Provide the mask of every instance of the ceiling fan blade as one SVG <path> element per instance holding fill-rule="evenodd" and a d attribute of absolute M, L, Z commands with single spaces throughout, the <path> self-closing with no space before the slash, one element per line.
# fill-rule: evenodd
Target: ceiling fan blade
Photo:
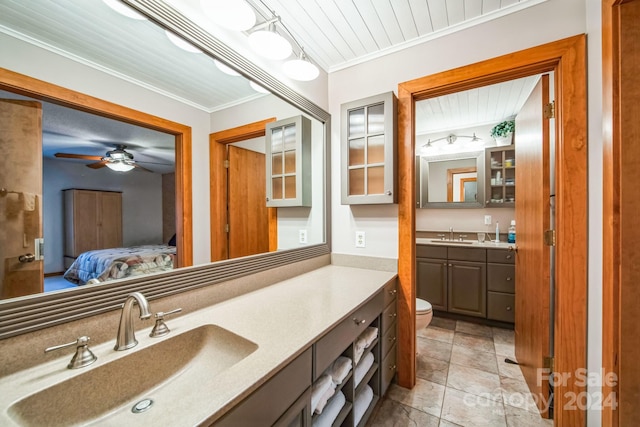
<path fill-rule="evenodd" d="M 102 157 L 100 156 L 84 155 L 79 154 L 61 153 L 55 153 L 54 155 L 55 157 L 64 158 L 81 159 L 86 160 L 101 161 Z"/>
<path fill-rule="evenodd" d="M 154 173 L 152 171 L 139 165 L 138 163 L 134 163 L 134 167 L 143 171 Z"/>
<path fill-rule="evenodd" d="M 103 160 L 95 163 L 87 164 L 86 166 L 93 169 L 98 169 L 104 167 L 109 162 L 105 160 Z"/>

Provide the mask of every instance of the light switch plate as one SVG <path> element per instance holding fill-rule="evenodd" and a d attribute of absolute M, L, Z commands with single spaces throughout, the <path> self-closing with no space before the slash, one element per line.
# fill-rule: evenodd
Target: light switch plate
<path fill-rule="evenodd" d="M 365 246 L 365 232 L 363 231 L 356 231 L 355 245 L 358 248 L 364 248 Z"/>
<path fill-rule="evenodd" d="M 484 218 L 484 225 L 491 225 L 492 223 L 492 216 L 490 215 L 485 215 Z"/>
<path fill-rule="evenodd" d="M 302 244 L 306 244 L 307 242 L 307 230 L 303 229 L 299 230 L 299 243 Z"/>

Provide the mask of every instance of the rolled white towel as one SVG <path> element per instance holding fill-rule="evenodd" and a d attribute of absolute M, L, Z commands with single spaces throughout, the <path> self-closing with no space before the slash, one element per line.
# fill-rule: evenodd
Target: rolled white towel
<path fill-rule="evenodd" d="M 322 414 L 316 417 L 312 424 L 315 427 L 331 427 L 333 423 L 336 419 L 340 413 L 346 402 L 346 398 L 342 391 L 338 391 L 334 397 L 331 400 L 323 411 Z"/>
<path fill-rule="evenodd" d="M 356 367 L 354 371 L 354 381 L 356 388 L 361 381 L 374 363 L 374 356 L 370 351 L 361 361 Z"/>
<path fill-rule="evenodd" d="M 315 381 L 312 386 L 311 405 L 311 412 L 313 413 L 317 407 L 323 396 L 329 389 L 335 389 L 335 384 L 334 384 L 330 375 L 324 374 Z"/>
<path fill-rule="evenodd" d="M 334 383 L 338 385 L 341 384 L 344 379 L 352 369 L 352 362 L 350 358 L 342 356 L 340 356 L 326 369 L 325 373 L 331 376 Z"/>
<path fill-rule="evenodd" d="M 363 338 L 365 342 L 365 348 L 368 348 L 375 339 L 377 338 L 378 334 L 378 328 L 374 327 L 369 327 L 361 334 L 360 334 L 359 338 Z"/>
<path fill-rule="evenodd" d="M 326 405 L 329 400 L 335 393 L 335 388 L 333 387 L 329 387 L 320 399 L 316 407 L 314 412 L 317 414 L 321 414 Z"/>
<path fill-rule="evenodd" d="M 356 397 L 353 407 L 354 420 L 356 425 L 359 423 L 369 406 L 373 399 L 373 391 L 370 386 L 366 385 Z"/>

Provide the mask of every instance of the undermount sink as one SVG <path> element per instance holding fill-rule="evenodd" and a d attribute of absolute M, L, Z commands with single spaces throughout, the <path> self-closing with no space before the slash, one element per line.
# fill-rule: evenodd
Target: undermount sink
<path fill-rule="evenodd" d="M 194 385 L 206 383 L 251 354 L 258 348 L 257 344 L 216 325 L 204 325 L 166 339 L 140 350 L 133 349 L 125 356 L 98 366 L 90 367 L 87 371 L 35 393 L 16 402 L 9 408 L 8 413 L 18 424 L 27 426 L 84 425 L 98 421 L 107 415 L 111 417 L 120 414 L 125 417 L 142 416 L 131 412 L 133 405 L 146 398 L 154 400 L 154 407 L 149 408 L 150 413 L 159 406 L 164 406 L 163 411 L 176 410 L 185 394 L 191 392 L 198 393 Z M 143 423 L 143 418 L 134 418 L 132 422 Z"/>
<path fill-rule="evenodd" d="M 469 241 L 465 240 L 459 241 L 461 240 L 446 240 L 435 239 L 431 240 L 432 243 L 451 244 L 472 244 L 475 242 L 473 241 Z"/>

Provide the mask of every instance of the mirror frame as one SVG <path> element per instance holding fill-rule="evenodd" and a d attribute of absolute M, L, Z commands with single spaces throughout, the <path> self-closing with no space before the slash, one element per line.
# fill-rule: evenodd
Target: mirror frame
<path fill-rule="evenodd" d="M 469 152 L 467 157 L 453 158 L 444 157 L 441 159 L 431 159 L 427 157 L 416 156 L 416 207 L 419 209 L 431 208 L 450 209 L 457 209 L 480 208 L 484 208 L 485 192 L 485 156 L 486 150 L 476 152 Z M 428 163 L 431 161 L 443 161 L 469 159 L 467 158 L 476 158 L 477 188 L 477 193 L 476 202 L 428 202 L 428 191 L 429 177 L 428 179 L 429 168 Z M 460 153 L 460 155 L 468 153 Z"/>
<path fill-rule="evenodd" d="M 189 267 L 139 278 L 122 280 L 96 285 L 91 285 L 70 291 L 65 290 L 16 298 L 0 302 L 0 340 L 7 338 L 110 311 L 120 309 L 122 302 L 130 292 L 141 291 L 151 300 L 227 281 L 262 271 L 329 254 L 331 246 L 330 195 L 330 114 L 249 61 L 181 15 L 178 11 L 157 0 L 122 0 L 157 24 L 181 36 L 199 48 L 206 54 L 234 68 L 244 76 L 267 88 L 275 95 L 313 117 L 324 124 L 324 151 L 323 168 L 325 176 L 324 195 L 324 227 L 325 243 Z M 37 95 L 38 91 L 25 91 L 14 81 L 17 74 L 0 69 L 0 87 L 30 96 Z M 185 144 L 184 159 L 191 164 L 191 144 Z M 183 233 L 193 234 L 190 218 L 184 225 Z M 119 119 L 131 110 L 123 107 L 119 115 L 114 113 L 111 117 Z M 180 126 L 190 135 L 191 131 L 189 127 L 164 120 L 165 126 L 170 124 Z M 192 176 L 175 177 L 184 181 L 190 188 Z M 116 104 L 92 98 L 111 108 Z M 184 209 L 191 210 L 191 204 L 185 202 Z M 43 82 L 43 88 L 56 86 Z M 186 250 L 191 254 L 192 246 Z"/>

